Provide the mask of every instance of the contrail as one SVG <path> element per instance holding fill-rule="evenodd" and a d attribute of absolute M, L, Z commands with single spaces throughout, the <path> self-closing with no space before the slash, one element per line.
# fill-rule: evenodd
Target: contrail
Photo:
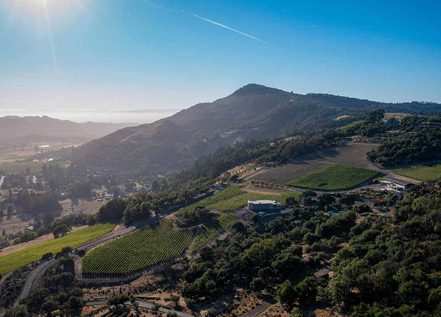
<path fill-rule="evenodd" d="M 215 25 L 228 30 L 230 31 L 246 37 L 265 44 L 269 44 L 269 43 L 265 41 L 246 33 L 226 25 L 212 20 L 184 10 L 183 11 L 188 13 L 197 18 L 208 23 Z"/>

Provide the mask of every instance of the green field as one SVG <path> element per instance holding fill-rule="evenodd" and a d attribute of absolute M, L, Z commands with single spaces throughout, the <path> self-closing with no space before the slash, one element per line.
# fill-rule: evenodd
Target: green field
<path fill-rule="evenodd" d="M 55 253 L 60 251 L 65 247 L 74 247 L 95 239 L 106 234 L 113 229 L 114 225 L 108 224 L 100 224 L 92 226 L 77 231 L 60 238 L 47 241 L 28 248 L 3 256 L 0 255 L 0 274 L 7 273 L 23 267 L 33 262 L 41 259 L 42 255 L 49 252 Z"/>
<path fill-rule="evenodd" d="M 203 206 L 209 209 L 223 211 L 235 211 L 247 205 L 248 200 L 273 199 L 278 201 L 283 204 L 285 204 L 287 198 L 290 197 L 298 198 L 300 193 L 294 192 L 286 192 L 279 195 L 275 194 L 268 194 L 254 193 L 245 191 L 241 185 L 231 185 L 217 194 L 201 201 L 183 208 L 177 212 L 178 215 L 187 211 L 194 210 L 195 207 L 199 206 Z"/>
<path fill-rule="evenodd" d="M 357 128 L 361 126 L 364 122 L 365 124 L 365 120 L 356 120 L 339 128 L 340 131 L 344 133 L 348 133 L 347 132 Z"/>
<path fill-rule="evenodd" d="M 238 220 L 238 218 L 236 214 L 234 213 L 228 213 L 221 215 L 218 219 L 219 222 L 221 227 L 224 229 L 228 229 L 232 227 Z"/>
<path fill-rule="evenodd" d="M 160 263 L 177 257 L 185 251 L 189 246 L 193 238 L 191 231 L 187 230 L 175 230 L 170 223 L 166 221 L 162 221 L 157 227 L 143 229 L 111 242 L 95 249 L 83 258 L 83 274 L 108 275 L 113 275 L 128 274 L 139 271 Z"/>
<path fill-rule="evenodd" d="M 424 165 L 413 166 L 405 168 L 394 169 L 394 172 L 400 175 L 407 177 L 412 178 L 423 181 L 433 181 L 441 179 L 441 162 L 436 164 Z"/>
<path fill-rule="evenodd" d="M 296 186 L 304 188 L 323 190 L 339 190 L 352 188 L 369 180 L 378 175 L 378 172 L 366 169 L 343 165 L 332 165 L 325 168 L 288 183 L 288 185 Z"/>

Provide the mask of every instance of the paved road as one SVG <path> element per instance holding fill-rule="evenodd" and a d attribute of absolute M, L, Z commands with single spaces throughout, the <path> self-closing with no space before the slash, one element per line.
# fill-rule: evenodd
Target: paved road
<path fill-rule="evenodd" d="M 14 303 L 14 308 L 19 304 L 20 300 L 25 299 L 29 294 L 34 284 L 37 277 L 44 273 L 51 264 L 55 262 L 55 259 L 50 259 L 50 260 L 43 262 L 33 269 L 30 274 L 26 280 L 25 284 L 22 289 L 20 294 Z M 120 230 L 114 231 L 100 238 L 93 241 L 87 242 L 83 244 L 75 249 L 81 250 L 85 250 L 96 246 L 100 244 L 115 238 L 129 233 L 135 230 L 137 228 L 133 226 L 132 227 L 124 228 Z"/>
<path fill-rule="evenodd" d="M 36 278 L 46 270 L 50 265 L 51 264 L 55 262 L 55 258 L 50 260 L 42 263 L 32 270 L 30 274 L 26 280 L 25 284 L 22 289 L 20 294 L 14 303 L 14 307 L 18 306 L 20 301 L 23 299 L 25 299 L 28 295 L 34 283 Z"/>
<path fill-rule="evenodd" d="M 123 235 L 125 235 L 136 230 L 136 226 L 130 226 L 132 227 L 127 227 L 120 230 L 114 231 L 113 231 L 102 237 L 92 241 L 88 242 L 85 243 L 75 248 L 77 250 L 86 250 L 94 247 L 98 245 L 113 239 Z"/>
<path fill-rule="evenodd" d="M 164 313 L 175 313 L 177 316 L 182 317 L 194 317 L 196 316 L 190 314 L 179 311 L 167 309 L 168 308 L 162 308 L 162 307 L 158 309 L 159 312 Z M 152 310 L 157 308 L 157 306 L 151 303 L 144 301 L 138 300 L 136 301 L 139 307 Z M 107 301 L 92 301 L 94 302 L 89 302 L 84 305 L 88 306 L 103 305 L 107 305 Z M 131 306 L 134 305 L 130 302 L 126 302 L 125 305 L 127 306 Z"/>
<path fill-rule="evenodd" d="M 271 304 L 267 302 L 263 302 L 263 303 L 254 309 L 247 313 L 240 316 L 241 317 L 255 317 L 262 313 L 271 306 Z"/>

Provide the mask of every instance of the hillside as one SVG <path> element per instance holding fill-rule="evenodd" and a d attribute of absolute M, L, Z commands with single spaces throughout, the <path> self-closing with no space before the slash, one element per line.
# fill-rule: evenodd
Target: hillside
<path fill-rule="evenodd" d="M 32 145 L 42 143 L 83 143 L 98 138 L 102 137 L 117 130 L 127 126 L 127 124 L 99 123 L 90 122 L 84 123 L 76 123 L 71 121 L 55 119 L 45 116 L 41 117 L 37 116 L 29 117 L 7 116 L 5 117 L 0 117 L 0 146 Z"/>
<path fill-rule="evenodd" d="M 98 140 L 89 143 L 76 149 L 72 155 L 72 160 L 83 166 L 113 170 L 128 171 L 144 170 L 156 173 L 174 171 L 187 167 L 199 157 L 213 152 L 221 147 L 229 146 L 238 142 L 249 140 L 269 139 L 295 133 L 311 134 L 329 127 L 335 127 L 342 123 L 335 118 L 344 115 L 356 116 L 367 110 L 383 108 L 387 111 L 402 112 L 431 112 L 441 108 L 440 104 L 416 103 L 390 104 L 337 96 L 318 94 L 302 95 L 254 84 L 250 84 L 223 98 L 210 103 L 202 103 L 180 112 L 170 117 L 148 124 L 123 129 Z"/>

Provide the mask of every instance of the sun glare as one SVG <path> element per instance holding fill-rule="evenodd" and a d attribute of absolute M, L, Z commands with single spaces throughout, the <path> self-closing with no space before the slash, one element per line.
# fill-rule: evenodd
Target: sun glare
<path fill-rule="evenodd" d="M 70 8 L 74 7 L 78 8 L 90 17 L 91 13 L 83 2 L 83 0 L 9 0 L 9 4 L 11 5 L 11 10 L 16 14 L 20 13 L 34 17 L 43 22 L 48 38 L 50 53 L 53 65 L 55 69 L 58 68 L 58 65 L 55 47 L 55 43 L 53 34 L 52 17 L 56 17 L 60 13 L 70 9 Z"/>
<path fill-rule="evenodd" d="M 76 1 L 70 0 L 17 0 L 18 4 L 21 8 L 29 13 L 37 15 L 44 15 L 49 6 L 51 10 L 57 10 L 63 8 L 65 8 L 70 5 Z"/>

